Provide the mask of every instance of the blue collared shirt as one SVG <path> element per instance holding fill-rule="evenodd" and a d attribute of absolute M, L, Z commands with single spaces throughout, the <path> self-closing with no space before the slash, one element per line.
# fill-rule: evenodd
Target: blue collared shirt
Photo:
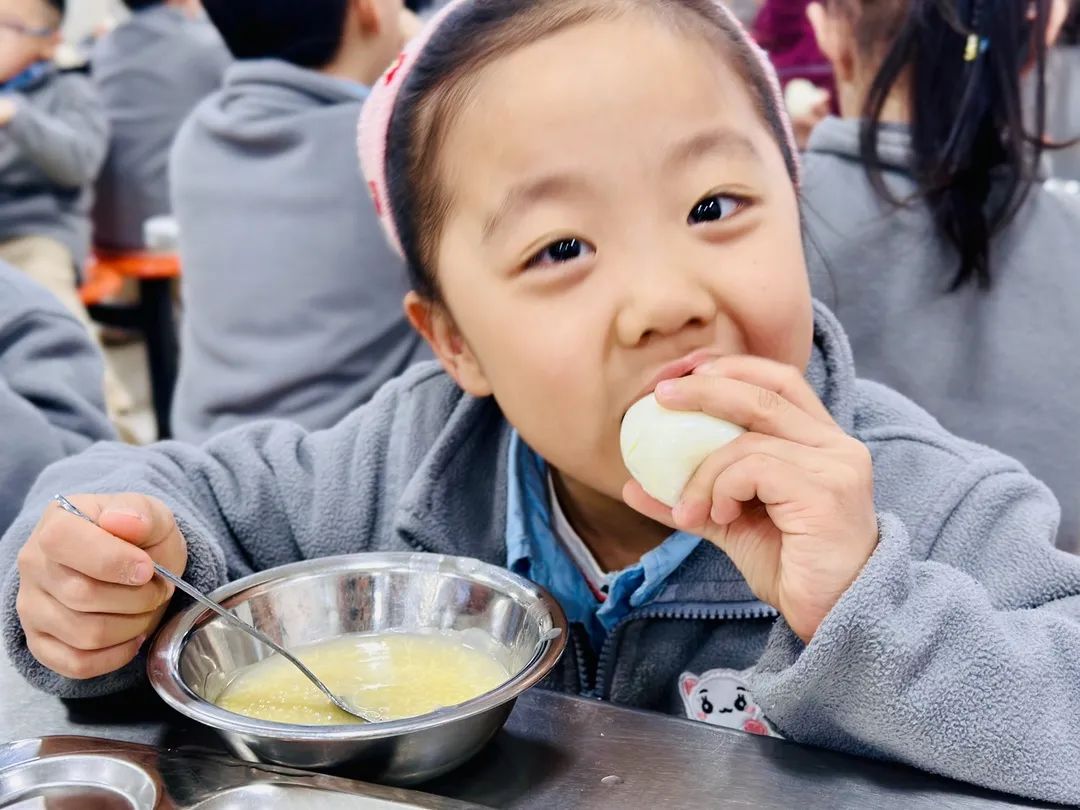
<path fill-rule="evenodd" d="M 509 447 L 507 520 L 506 529 L 507 568 L 546 588 L 561 603 L 569 621 L 584 624 L 597 650 L 614 626 L 633 609 L 646 605 L 659 594 L 670 575 L 679 567 L 701 542 L 701 538 L 681 532 L 673 533 L 659 546 L 646 553 L 638 562 L 620 571 L 608 574 L 608 595 L 604 602 L 599 601 L 591 590 L 585 577 L 556 535 L 553 526 L 548 494 L 546 462 L 522 441 L 515 431 Z"/>
<path fill-rule="evenodd" d="M 0 85 L 0 93 L 16 93 L 28 89 L 36 84 L 53 70 L 52 64 L 45 61 L 40 61 L 31 65 L 15 76 Z"/>

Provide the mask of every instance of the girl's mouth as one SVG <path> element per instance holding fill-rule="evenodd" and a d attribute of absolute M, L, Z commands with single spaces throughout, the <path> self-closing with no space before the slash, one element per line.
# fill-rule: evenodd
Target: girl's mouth
<path fill-rule="evenodd" d="M 698 367 L 723 356 L 723 352 L 716 348 L 706 348 L 693 351 L 685 356 L 662 367 L 658 372 L 627 406 L 627 410 L 634 404 L 655 391 L 656 386 L 665 381 L 688 376 L 694 372 Z"/>

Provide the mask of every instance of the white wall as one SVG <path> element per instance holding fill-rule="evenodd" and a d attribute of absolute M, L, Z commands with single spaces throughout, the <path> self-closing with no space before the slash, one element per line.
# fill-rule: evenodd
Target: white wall
<path fill-rule="evenodd" d="M 76 41 L 92 32 L 96 25 L 110 15 L 121 15 L 123 6 L 116 0 L 68 0 L 68 6 L 64 29 L 65 37 L 70 41 Z"/>

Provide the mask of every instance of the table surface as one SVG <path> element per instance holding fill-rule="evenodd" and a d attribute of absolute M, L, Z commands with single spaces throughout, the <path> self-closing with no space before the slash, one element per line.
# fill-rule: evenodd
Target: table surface
<path fill-rule="evenodd" d="M 805 810 L 844 808 L 934 808 L 938 810 L 1047 806 L 995 794 L 901 766 L 866 760 L 654 714 L 617 708 L 603 703 L 534 690 L 521 697 L 505 727 L 485 750 L 462 768 L 418 789 L 495 808 L 659 808 L 663 810 L 702 807 L 798 808 Z M 53 735 L 87 735 L 173 748 L 188 746 L 225 750 L 215 733 L 167 709 L 148 688 L 118 697 L 86 701 L 61 701 L 32 689 L 0 655 L 0 742 Z"/>

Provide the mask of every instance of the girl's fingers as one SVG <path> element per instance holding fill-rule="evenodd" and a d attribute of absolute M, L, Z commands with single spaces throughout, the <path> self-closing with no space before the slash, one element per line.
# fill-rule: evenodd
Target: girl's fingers
<path fill-rule="evenodd" d="M 752 453 L 731 464 L 716 477 L 713 487 L 713 498 L 719 500 L 730 499 L 744 503 L 756 499 L 767 506 L 786 503 L 815 504 L 821 495 L 821 488 L 811 478 L 811 474 L 802 468 L 787 461 L 759 453 Z M 784 531 L 784 526 L 776 526 L 780 531 Z"/>
<path fill-rule="evenodd" d="M 713 484 L 721 472 L 731 463 L 731 459 L 723 456 L 718 452 L 711 455 L 700 465 L 684 488 L 679 501 L 672 511 L 672 516 L 677 526 L 686 531 L 702 531 L 715 514 L 728 520 L 712 520 L 720 526 L 735 519 L 741 514 L 741 504 L 729 498 L 718 501 L 714 499 Z"/>
<path fill-rule="evenodd" d="M 173 586 L 164 580 L 156 577 L 145 585 L 136 587 L 103 582 L 91 578 L 73 569 L 49 560 L 43 560 L 44 574 L 38 581 L 45 592 L 71 610 L 86 613 L 107 613 L 127 615 L 137 615 L 152 612 L 169 601 L 173 592 Z"/>
<path fill-rule="evenodd" d="M 767 455 L 787 462 L 810 472 L 815 472 L 821 468 L 820 451 L 772 436 L 756 433 L 746 433 L 710 455 L 698 468 L 687 484 L 673 513 L 676 522 L 682 527 L 699 526 L 709 520 L 718 525 L 725 525 L 737 519 L 742 513 L 742 502 L 733 498 L 717 498 L 714 489 L 715 482 L 723 471 L 741 459 L 753 454 Z"/>
<path fill-rule="evenodd" d="M 742 381 L 774 392 L 812 416 L 831 425 L 836 423 L 802 373 L 795 367 L 765 358 L 745 355 L 733 355 L 716 359 L 697 368 L 693 374 L 724 377 Z"/>
<path fill-rule="evenodd" d="M 657 386 L 656 395 L 660 404 L 673 410 L 700 411 L 742 426 L 749 432 L 766 434 L 812 447 L 823 447 L 835 442 L 843 433 L 835 423 L 826 423 L 793 404 L 775 391 L 739 380 L 707 375 L 692 375 L 687 377 L 666 381 Z"/>
<path fill-rule="evenodd" d="M 48 559 L 79 572 L 95 580 L 122 585 L 145 585 L 153 576 L 153 562 L 147 552 L 101 528 L 57 508 L 48 523 L 36 532 L 37 542 Z"/>
<path fill-rule="evenodd" d="M 53 671 L 65 677 L 81 680 L 97 677 L 118 670 L 133 660 L 138 653 L 144 639 L 139 638 L 108 648 L 90 652 L 78 650 L 47 634 L 36 632 L 27 634 L 28 649 L 37 660 Z"/>
<path fill-rule="evenodd" d="M 145 634 L 153 621 L 153 613 L 134 616 L 102 613 L 79 613 L 68 608 L 48 595 L 43 594 L 26 613 L 31 614 L 30 627 L 51 636 L 74 650 L 89 652 L 108 649 L 131 641 Z"/>

